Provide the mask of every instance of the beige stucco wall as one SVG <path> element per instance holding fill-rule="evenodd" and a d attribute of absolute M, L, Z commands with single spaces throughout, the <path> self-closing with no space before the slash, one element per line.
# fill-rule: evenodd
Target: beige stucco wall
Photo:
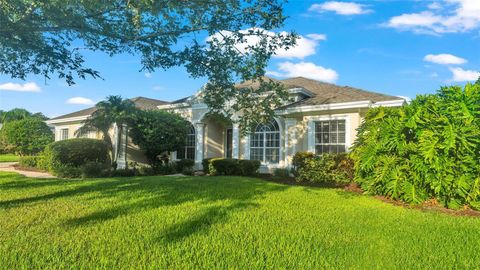
<path fill-rule="evenodd" d="M 61 130 L 66 129 L 68 129 L 68 139 L 77 138 L 75 134 L 76 131 L 82 126 L 82 122 L 81 121 L 77 121 L 75 122 L 71 122 L 55 124 L 55 141 L 59 141 L 61 138 Z M 101 139 L 102 137 L 100 133 L 91 131 L 87 136 L 83 136 L 83 137 L 97 139 Z"/>

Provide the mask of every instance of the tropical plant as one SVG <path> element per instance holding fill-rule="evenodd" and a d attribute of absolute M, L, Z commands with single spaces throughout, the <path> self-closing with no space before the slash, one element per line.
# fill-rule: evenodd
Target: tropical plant
<path fill-rule="evenodd" d="M 7 122 L 2 128 L 0 132 L 2 143 L 6 144 L 10 150 L 21 156 L 28 155 L 34 155 L 40 152 L 50 143 L 54 140 L 54 134 L 46 124 L 45 122 L 37 118 L 24 118 L 26 119 L 15 121 Z"/>
<path fill-rule="evenodd" d="M 120 151 L 113 151 L 113 142 L 110 133 L 111 128 L 116 128 L 116 140 L 115 145 L 120 145 L 121 138 L 127 131 L 127 126 L 133 124 L 133 117 L 137 110 L 134 104 L 131 100 L 121 98 L 121 96 L 108 96 L 105 101 L 100 101 L 95 105 L 96 109 L 86 120 L 82 122 L 82 126 L 74 133 L 78 136 L 85 135 L 92 131 L 96 131 L 101 133 L 103 139 L 107 146 L 111 156 L 112 163 L 117 161 Z"/>
<path fill-rule="evenodd" d="M 408 105 L 398 108 L 376 108 L 370 109 L 358 131 L 358 136 L 351 155 L 355 162 L 355 179 L 368 193 L 379 194 L 413 203 L 420 203 L 428 199 L 435 199 L 448 208 L 457 208 L 463 205 L 469 205 L 476 208 L 480 207 L 479 201 L 480 197 L 480 84 L 467 84 L 463 89 L 459 86 L 443 87 L 434 95 L 419 96 Z"/>
<path fill-rule="evenodd" d="M 138 111 L 135 117 L 134 123 L 129 133 L 133 143 L 139 146 L 144 152 L 152 168 L 157 169 L 161 165 L 162 161 L 159 157 L 164 154 L 177 149 L 185 145 L 186 137 L 182 134 L 187 134 L 190 124 L 180 116 L 166 111 L 154 110 L 150 110 L 148 111 Z"/>
<path fill-rule="evenodd" d="M 279 51 L 291 48 L 295 43 L 296 35 L 292 33 L 272 31 L 282 27 L 285 19 L 283 12 L 284 0 L 226 0 L 152 1 L 148 0 L 130 1 L 41 1 L 18 0 L 14 1 L 0 1 L 0 73 L 16 78 L 25 79 L 28 74 L 39 74 L 48 79 L 53 75 L 57 75 L 69 84 L 73 84 L 77 78 L 100 78 L 100 73 L 85 64 L 84 53 L 91 51 L 99 51 L 111 56 L 126 53 L 132 54 L 140 58 L 141 71 L 151 72 L 159 68 L 165 69 L 183 65 L 194 78 L 206 77 L 210 83 L 205 88 L 205 102 L 212 108 L 223 110 L 230 100 L 235 107 L 246 110 L 241 119 L 255 118 L 262 112 L 273 113 L 272 104 L 280 104 L 285 91 L 273 82 L 261 83 L 262 87 L 240 91 L 234 87 L 234 82 L 260 79 L 265 73 L 265 68 L 271 56 Z"/>

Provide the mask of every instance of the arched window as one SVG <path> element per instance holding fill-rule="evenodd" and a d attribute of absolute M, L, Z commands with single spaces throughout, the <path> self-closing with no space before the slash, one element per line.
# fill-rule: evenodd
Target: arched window
<path fill-rule="evenodd" d="M 267 123 L 263 124 L 259 124 L 251 135 L 250 142 L 250 159 L 254 160 L 258 160 L 265 163 L 278 163 L 280 158 L 280 130 L 277 122 L 273 119 Z"/>
<path fill-rule="evenodd" d="M 176 158 L 179 159 L 190 159 L 194 160 L 195 158 L 195 130 L 193 126 L 194 125 L 191 125 L 189 130 L 186 135 L 186 142 L 185 146 L 178 150 L 177 153 Z"/>

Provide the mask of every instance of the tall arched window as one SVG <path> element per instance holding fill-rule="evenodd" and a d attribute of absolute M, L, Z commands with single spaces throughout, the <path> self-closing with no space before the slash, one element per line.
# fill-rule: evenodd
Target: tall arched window
<path fill-rule="evenodd" d="M 194 160 L 195 158 L 195 130 L 193 126 L 194 125 L 190 125 L 190 128 L 186 135 L 186 142 L 185 146 L 178 150 L 176 156 L 177 159 L 190 159 Z"/>
<path fill-rule="evenodd" d="M 280 130 L 277 122 L 273 119 L 267 123 L 263 124 L 259 124 L 251 135 L 250 142 L 250 159 L 254 160 L 258 160 L 265 163 L 278 163 L 280 158 Z"/>

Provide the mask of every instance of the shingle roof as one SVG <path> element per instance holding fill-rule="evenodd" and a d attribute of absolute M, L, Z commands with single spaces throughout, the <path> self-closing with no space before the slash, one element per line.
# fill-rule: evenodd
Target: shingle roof
<path fill-rule="evenodd" d="M 347 86 L 340 86 L 333 84 L 318 81 L 302 77 L 298 77 L 281 80 L 272 79 L 267 77 L 267 79 L 283 84 L 287 89 L 298 88 L 302 88 L 311 92 L 313 96 L 288 105 L 284 107 L 294 107 L 301 106 L 316 105 L 362 101 L 367 101 L 377 102 L 381 101 L 402 100 L 402 98 L 369 91 L 364 90 Z M 259 83 L 257 82 L 246 82 L 238 85 L 238 87 L 258 87 Z"/>
<path fill-rule="evenodd" d="M 170 103 L 165 101 L 160 100 L 142 97 L 136 97 L 136 98 L 129 99 L 134 103 L 137 108 L 144 110 L 150 110 L 157 109 L 157 106 L 166 104 Z M 60 116 L 50 119 L 51 120 L 56 120 L 60 119 L 78 117 L 87 116 L 91 115 L 95 110 L 96 112 L 96 107 L 92 107 L 85 109 L 71 113 Z"/>

